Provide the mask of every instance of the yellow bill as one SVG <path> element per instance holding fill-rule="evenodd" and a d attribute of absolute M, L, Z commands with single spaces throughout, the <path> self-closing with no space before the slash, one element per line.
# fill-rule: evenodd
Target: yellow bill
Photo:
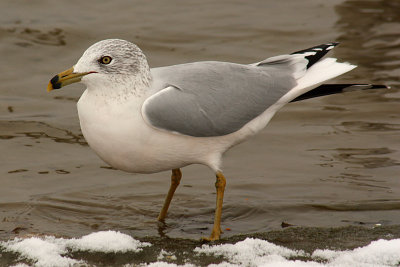
<path fill-rule="evenodd" d="M 54 76 L 50 81 L 47 87 L 47 91 L 49 92 L 55 89 L 59 89 L 64 86 L 81 81 L 82 77 L 93 72 L 74 73 L 74 69 L 72 66 L 71 68 L 64 71 Z"/>

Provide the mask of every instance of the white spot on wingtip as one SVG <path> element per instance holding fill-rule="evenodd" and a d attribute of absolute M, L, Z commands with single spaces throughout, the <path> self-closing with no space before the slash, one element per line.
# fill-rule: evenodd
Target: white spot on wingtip
<path fill-rule="evenodd" d="M 318 51 L 322 51 L 324 49 L 320 48 L 313 48 L 312 50 Z"/>
<path fill-rule="evenodd" d="M 330 45 L 332 46 L 327 47 L 326 50 L 330 50 L 334 48 L 336 46 Z"/>
<path fill-rule="evenodd" d="M 305 56 L 311 56 L 316 54 L 318 52 L 306 52 L 302 54 Z"/>

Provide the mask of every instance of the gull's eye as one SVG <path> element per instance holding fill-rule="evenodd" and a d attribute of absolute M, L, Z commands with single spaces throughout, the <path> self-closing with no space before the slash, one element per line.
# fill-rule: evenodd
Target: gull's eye
<path fill-rule="evenodd" d="M 109 64 L 112 60 L 113 59 L 109 56 L 104 56 L 100 58 L 99 61 L 101 64 Z"/>

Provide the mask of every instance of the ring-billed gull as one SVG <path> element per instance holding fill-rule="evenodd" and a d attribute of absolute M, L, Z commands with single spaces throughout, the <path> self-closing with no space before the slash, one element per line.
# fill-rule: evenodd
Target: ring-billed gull
<path fill-rule="evenodd" d="M 81 81 L 87 86 L 77 105 L 82 132 L 91 148 L 106 162 L 115 168 L 129 172 L 142 173 L 150 173 L 172 170 L 171 185 L 158 219 L 164 221 L 169 205 L 182 176 L 180 168 L 192 164 L 203 164 L 209 166 L 216 174 L 216 184 L 217 196 L 214 223 L 211 235 L 207 240 L 216 240 L 220 238 L 221 230 L 220 224 L 224 191 L 226 181 L 221 169 L 221 157 L 228 149 L 261 131 L 279 109 L 289 102 L 348 90 L 378 88 L 386 86 L 354 85 L 320 85 L 324 82 L 351 70 L 357 66 L 346 63 L 339 63 L 333 58 L 320 59 L 330 50 L 335 47 L 337 43 L 324 44 L 290 54 L 272 57 L 256 63 L 247 65 L 224 62 L 198 62 L 150 69 L 145 56 L 135 44 L 124 40 L 110 39 L 98 42 L 88 48 L 73 67 L 53 77 L 48 86 L 48 91 Z"/>

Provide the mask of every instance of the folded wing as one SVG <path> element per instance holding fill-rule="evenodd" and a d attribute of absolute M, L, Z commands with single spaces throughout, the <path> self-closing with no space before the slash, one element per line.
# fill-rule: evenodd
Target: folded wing
<path fill-rule="evenodd" d="M 303 56 L 285 55 L 260 66 L 252 65 L 245 65 L 221 62 L 199 62 L 152 69 L 154 84 L 159 91 L 147 99 L 143 105 L 142 112 L 146 120 L 154 127 L 186 135 L 198 137 L 206 137 L 227 135 L 238 130 L 250 121 L 262 113 L 296 85 L 296 78 L 304 74 L 307 63 Z"/>

